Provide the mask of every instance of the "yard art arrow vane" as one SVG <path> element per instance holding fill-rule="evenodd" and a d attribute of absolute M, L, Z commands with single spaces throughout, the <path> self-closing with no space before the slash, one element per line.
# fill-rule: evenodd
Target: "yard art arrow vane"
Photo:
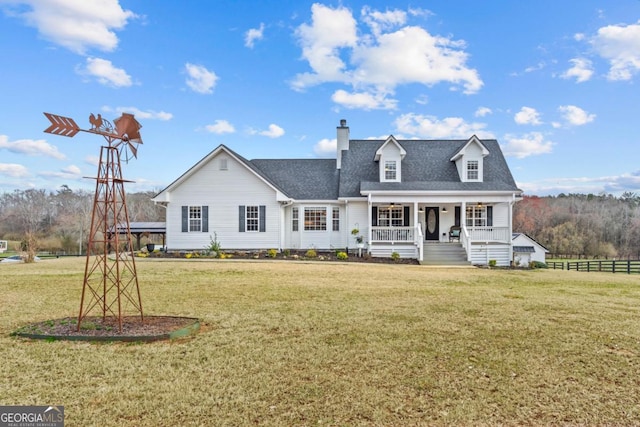
<path fill-rule="evenodd" d="M 48 128 L 44 130 L 44 132 L 68 137 L 72 137 L 78 133 L 80 129 L 74 120 L 71 118 L 60 116 L 44 112 L 45 116 L 49 119 L 52 124 Z"/>

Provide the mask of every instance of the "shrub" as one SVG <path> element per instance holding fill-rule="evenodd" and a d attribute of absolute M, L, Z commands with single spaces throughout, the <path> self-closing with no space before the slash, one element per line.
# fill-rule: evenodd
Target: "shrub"
<path fill-rule="evenodd" d="M 267 252 L 267 257 L 272 258 L 276 258 L 277 254 L 277 250 L 275 249 L 269 249 Z"/>
<path fill-rule="evenodd" d="M 398 261 L 400 259 L 400 255 L 399 253 L 394 251 L 391 255 L 391 259 L 394 261 Z"/>
<path fill-rule="evenodd" d="M 490 260 L 489 261 L 489 267 L 496 267 L 497 263 L 497 260 L 493 259 L 492 259 Z"/>
<path fill-rule="evenodd" d="M 210 236 L 210 241 L 209 245 L 205 247 L 206 251 L 213 254 L 214 257 L 219 257 L 221 253 L 221 243 L 218 241 L 216 232 L 215 231 L 213 236 L 214 237 Z"/>
<path fill-rule="evenodd" d="M 549 266 L 545 263 L 537 261 L 532 261 L 531 263 L 530 261 L 529 267 L 533 269 L 536 268 L 541 268 L 545 269 Z"/>
<path fill-rule="evenodd" d="M 287 257 L 291 255 L 291 253 L 289 249 L 285 249 L 283 253 L 285 257 Z"/>
<path fill-rule="evenodd" d="M 348 258 L 348 254 L 346 252 L 342 251 L 341 251 L 336 254 L 337 259 L 342 260 L 347 260 Z"/>
<path fill-rule="evenodd" d="M 317 253 L 314 249 L 310 249 L 306 251 L 305 256 L 305 257 L 310 258 L 315 258 L 317 257 Z"/>

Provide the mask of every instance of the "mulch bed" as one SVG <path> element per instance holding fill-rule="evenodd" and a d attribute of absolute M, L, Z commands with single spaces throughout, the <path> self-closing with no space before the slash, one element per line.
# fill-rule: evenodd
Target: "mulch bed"
<path fill-rule="evenodd" d="M 418 260 L 401 258 L 396 260 L 389 258 L 374 257 L 365 254 L 359 258 L 356 253 L 350 253 L 345 261 L 338 258 L 335 252 L 318 252 L 316 257 L 305 257 L 306 251 L 291 251 L 287 253 L 280 252 L 275 254 L 275 256 L 270 256 L 267 251 L 224 251 L 225 259 L 260 260 L 278 260 L 301 261 L 324 262 L 328 261 L 350 263 L 402 264 L 419 265 Z M 168 258 L 211 259 L 215 257 L 208 255 L 185 251 L 169 251 L 167 252 L 154 252 L 148 255 L 149 258 Z"/>
<path fill-rule="evenodd" d="M 184 317 L 162 316 L 145 316 L 142 322 L 139 316 L 124 316 L 122 320 L 122 331 L 120 331 L 118 319 L 114 317 L 108 317 L 104 319 L 100 316 L 88 316 L 82 320 L 80 331 L 77 330 L 77 318 L 66 318 L 43 321 L 25 326 L 16 331 L 13 335 L 24 336 L 34 336 L 38 338 L 54 337 L 112 337 L 116 338 L 123 337 L 159 337 L 169 334 L 193 324 L 197 319 Z"/>

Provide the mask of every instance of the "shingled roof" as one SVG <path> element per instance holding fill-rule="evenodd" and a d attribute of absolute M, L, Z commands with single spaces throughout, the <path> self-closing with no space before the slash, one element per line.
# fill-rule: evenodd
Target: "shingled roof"
<path fill-rule="evenodd" d="M 340 178 L 340 197 L 356 197 L 361 195 L 361 191 L 519 191 L 496 140 L 482 140 L 483 145 L 488 149 L 490 154 L 484 158 L 483 182 L 461 182 L 455 163 L 450 160 L 469 140 L 397 140 L 407 153 L 402 163 L 401 176 L 402 182 L 379 182 L 379 168 L 375 158 L 375 153 L 384 142 L 383 140 L 351 140 L 348 151 L 343 151 L 342 164 L 342 172 Z"/>
<path fill-rule="evenodd" d="M 504 158 L 497 140 L 482 140 L 482 144 L 488 149 L 489 153 L 483 160 L 483 182 L 461 182 L 455 163 L 451 160 L 470 140 L 397 140 L 407 153 L 401 164 L 401 182 L 379 182 L 379 163 L 375 161 L 376 152 L 387 140 L 350 140 L 349 149 L 342 152 L 341 170 L 336 168 L 336 159 L 260 159 L 248 160 L 224 145 L 220 146 L 186 172 L 167 188 L 176 185 L 220 150 L 226 150 L 253 171 L 288 197 L 297 200 L 336 200 L 340 198 L 364 197 L 362 192 L 385 191 L 519 191 Z"/>

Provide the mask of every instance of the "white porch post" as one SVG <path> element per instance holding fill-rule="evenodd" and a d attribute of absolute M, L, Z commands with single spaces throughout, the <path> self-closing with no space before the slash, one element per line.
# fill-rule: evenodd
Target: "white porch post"
<path fill-rule="evenodd" d="M 367 247 L 367 253 L 369 254 L 371 253 L 371 249 L 372 227 L 372 205 L 371 194 L 369 194 L 368 197 L 367 219 L 368 226 L 367 231 L 368 229 L 367 235 L 368 233 L 367 242 L 368 242 Z"/>
<path fill-rule="evenodd" d="M 509 205 L 508 214 L 508 231 L 507 236 L 509 243 L 509 258 L 510 262 L 513 261 L 513 243 L 512 236 L 513 230 L 512 226 L 513 220 L 513 215 L 512 213 L 514 201 L 511 201 L 507 204 Z"/>

